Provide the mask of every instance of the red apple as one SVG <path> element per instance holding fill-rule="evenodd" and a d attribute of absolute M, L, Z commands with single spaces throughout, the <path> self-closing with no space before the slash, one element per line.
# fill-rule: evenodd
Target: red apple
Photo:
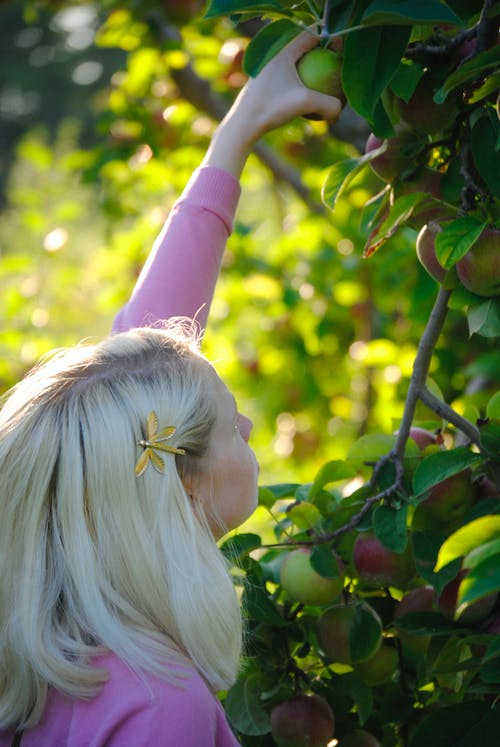
<path fill-rule="evenodd" d="M 326 578 L 315 571 L 310 562 L 311 551 L 305 548 L 300 548 L 287 554 L 282 564 L 280 574 L 280 582 L 288 597 L 293 600 L 304 604 L 317 605 L 322 605 L 330 602 L 340 595 L 343 588 L 345 577 L 344 563 L 334 552 L 333 556 L 337 565 L 338 575 L 333 578 Z"/>
<path fill-rule="evenodd" d="M 458 113 L 458 107 L 450 96 L 443 104 L 434 103 L 433 97 L 435 92 L 432 79 L 429 74 L 424 74 L 420 80 L 413 94 L 407 103 L 400 99 L 399 106 L 402 120 L 411 128 L 430 135 L 449 129 L 454 122 Z"/>
<path fill-rule="evenodd" d="M 325 699 L 315 694 L 311 695 L 299 694 L 274 706 L 271 712 L 271 733 L 277 747 L 323 747 L 333 738 L 335 722 L 334 715 Z"/>
<path fill-rule="evenodd" d="M 435 434 L 428 430 L 417 426 L 411 426 L 409 434 L 410 438 L 414 441 L 421 451 L 425 449 L 429 446 L 434 446 L 437 442 L 437 438 Z"/>
<path fill-rule="evenodd" d="M 353 549 L 353 563 L 358 577 L 363 585 L 374 587 L 396 586 L 402 588 L 410 581 L 415 572 L 415 568 L 412 549 L 409 544 L 403 553 L 396 553 L 386 548 L 373 533 L 360 533 L 356 539 Z"/>
<path fill-rule="evenodd" d="M 429 585 L 414 588 L 405 594 L 396 607 L 394 617 L 396 634 L 401 643 L 403 656 L 408 663 L 416 669 L 426 653 L 431 639 L 431 635 L 417 635 L 406 632 L 398 628 L 398 619 L 413 612 L 431 611 L 435 611 L 437 599 L 434 588 Z"/>
<path fill-rule="evenodd" d="M 471 480 L 471 472 L 469 468 L 440 482 L 431 488 L 428 496 L 418 507 L 422 513 L 439 522 L 448 524 L 461 521 L 474 502 L 478 487 Z"/>
<path fill-rule="evenodd" d="M 182 25 L 187 23 L 202 12 L 203 0 L 163 0 L 163 4 L 169 20 L 178 25 Z"/>
<path fill-rule="evenodd" d="M 466 289 L 478 295 L 488 297 L 500 294 L 500 230 L 493 228 L 485 228 L 476 243 L 456 265 L 458 277 Z"/>
<path fill-rule="evenodd" d="M 372 152 L 380 147 L 387 142 L 387 148 L 383 153 L 373 158 L 369 163 L 374 173 L 384 181 L 390 183 L 403 172 L 411 166 L 411 158 L 404 153 L 404 147 L 411 143 L 413 139 L 412 134 L 406 131 L 398 132 L 395 137 L 385 140 L 379 138 L 372 133 L 369 136 L 365 148 L 366 153 Z"/>
<path fill-rule="evenodd" d="M 432 222 L 424 225 L 417 236 L 416 247 L 417 256 L 422 265 L 433 279 L 440 283 L 444 282 L 447 270 L 442 266 L 437 258 L 435 250 L 435 243 L 436 235 L 443 229 L 437 222 Z"/>
<path fill-rule="evenodd" d="M 457 614 L 457 602 L 460 584 L 468 573 L 468 569 L 462 569 L 455 578 L 446 584 L 442 590 L 438 598 L 438 606 L 443 615 L 458 622 L 463 623 L 467 625 L 476 623 L 484 619 L 490 614 L 494 607 L 498 597 L 498 593 L 491 593 L 481 598 L 467 606 L 464 610 Z"/>

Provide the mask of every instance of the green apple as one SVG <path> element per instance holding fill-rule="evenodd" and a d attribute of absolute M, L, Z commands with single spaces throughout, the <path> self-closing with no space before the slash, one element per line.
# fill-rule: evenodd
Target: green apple
<path fill-rule="evenodd" d="M 369 659 L 355 664 L 355 669 L 365 683 L 372 687 L 389 682 L 398 669 L 399 661 L 397 651 L 393 646 L 383 641 L 376 653 Z"/>
<path fill-rule="evenodd" d="M 365 603 L 361 605 L 337 605 L 327 609 L 318 620 L 316 629 L 319 646 L 328 658 L 337 663 L 352 665 L 355 657 L 357 662 L 369 658 L 374 655 L 381 643 L 382 637 L 382 624 L 378 615 L 369 604 Z M 357 657 L 353 656 L 352 648 L 353 636 L 352 632 L 355 624 L 356 614 L 359 618 L 360 613 L 365 616 L 361 620 L 361 625 L 353 634 L 363 634 L 363 646 L 358 648 Z"/>
<path fill-rule="evenodd" d="M 321 605 L 331 602 L 339 596 L 343 588 L 345 579 L 345 571 L 343 562 L 334 552 L 333 555 L 337 565 L 338 575 L 333 578 L 329 578 L 322 576 L 314 570 L 310 562 L 311 550 L 304 548 L 300 548 L 287 554 L 282 564 L 280 572 L 280 583 L 289 598 L 295 601 L 311 605 Z"/>
<path fill-rule="evenodd" d="M 399 106 L 401 117 L 406 124 L 413 129 L 431 135 L 448 130 L 453 124 L 458 114 L 458 106 L 451 95 L 443 104 L 438 104 L 432 99 L 435 93 L 433 80 L 429 74 L 424 74 L 420 80 L 408 102 L 400 99 Z"/>
<path fill-rule="evenodd" d="M 297 70 L 300 78 L 307 87 L 329 95 L 338 97 L 342 95 L 341 73 L 342 67 L 342 59 L 339 53 L 322 47 L 316 47 L 304 55 L 297 63 Z"/>
<path fill-rule="evenodd" d="M 284 701 L 273 707 L 270 717 L 271 723 L 271 733 L 277 747 L 324 747 L 333 738 L 335 723 L 334 714 L 325 699 L 317 695 L 299 694 Z"/>

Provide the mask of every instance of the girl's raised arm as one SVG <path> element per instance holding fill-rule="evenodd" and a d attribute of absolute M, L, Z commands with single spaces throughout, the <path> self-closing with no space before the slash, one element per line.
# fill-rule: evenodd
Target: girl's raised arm
<path fill-rule="evenodd" d="M 140 275 L 129 301 L 118 313 L 112 329 L 117 332 L 140 326 L 151 326 L 165 319 L 182 316 L 196 319 L 202 330 L 205 326 L 226 242 L 232 228 L 233 219 L 240 193 L 239 177 L 248 156 L 257 140 L 265 133 L 302 114 L 315 112 L 332 121 L 340 114 L 340 100 L 304 87 L 297 74 L 296 63 L 304 53 L 317 44 L 317 39 L 312 33 L 304 32 L 280 52 L 257 76 L 246 83 L 227 115 L 217 128 L 202 164 L 195 172 L 180 198 L 175 204 Z"/>

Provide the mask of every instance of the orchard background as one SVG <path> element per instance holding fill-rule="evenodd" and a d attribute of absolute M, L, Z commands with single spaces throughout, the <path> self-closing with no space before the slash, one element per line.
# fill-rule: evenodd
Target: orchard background
<path fill-rule="evenodd" d="M 255 423 L 254 445 L 262 465 L 260 507 L 249 523 L 223 542 L 241 596 L 249 634 L 240 679 L 221 699 L 242 745 L 259 747 L 339 744 L 343 747 L 497 747 L 500 730 L 500 347 L 500 167 L 498 2 L 468 0 L 397 2 L 387 0 L 285 1 L 110 0 L 90 4 L 2 1 L 0 5 L 0 390 L 10 387 L 44 352 L 85 337 L 106 334 L 174 200 L 201 159 L 216 124 L 246 79 L 305 26 L 340 57 L 345 110 L 337 125 L 303 118 L 269 135 L 258 145 L 243 174 L 243 194 L 203 348 Z"/>

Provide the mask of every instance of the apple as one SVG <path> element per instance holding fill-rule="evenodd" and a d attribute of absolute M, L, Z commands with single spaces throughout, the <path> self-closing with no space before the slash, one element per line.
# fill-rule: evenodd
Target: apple
<path fill-rule="evenodd" d="M 441 132 L 449 128 L 454 122 L 458 113 L 458 108 L 450 96 L 444 104 L 436 104 L 433 99 L 434 94 L 432 78 L 429 74 L 424 74 L 417 85 L 415 90 L 408 102 L 400 99 L 399 106 L 401 118 L 410 128 L 431 135 Z"/>
<path fill-rule="evenodd" d="M 497 592 L 491 593 L 481 598 L 467 606 L 464 610 L 457 614 L 457 602 L 460 584 L 468 573 L 468 569 L 461 569 L 457 576 L 444 586 L 438 598 L 438 606 L 441 613 L 447 617 L 456 621 L 467 625 L 479 622 L 487 617 L 492 611 L 496 603 L 498 596 Z"/>
<path fill-rule="evenodd" d="M 336 663 L 353 665 L 353 658 L 351 652 L 351 633 L 356 613 L 356 605 L 336 605 L 326 610 L 318 620 L 316 630 L 319 645 L 327 657 Z M 371 645 L 367 646 L 365 659 L 371 657 L 381 644 L 382 636 L 382 624 L 378 615 L 370 605 L 364 602 L 362 606 L 364 613 L 372 616 L 375 630 L 379 629 L 379 634 L 372 637 Z"/>
<path fill-rule="evenodd" d="M 305 54 L 297 63 L 297 70 L 300 78 L 307 87 L 328 95 L 339 97 L 343 95 L 341 80 L 342 62 L 342 58 L 340 54 L 330 49 L 320 47 L 316 47 Z"/>
<path fill-rule="evenodd" d="M 415 426 L 411 426 L 409 434 L 410 438 L 414 441 L 421 451 L 425 450 L 427 447 L 437 445 L 437 436 L 429 430 Z"/>
<path fill-rule="evenodd" d="M 195 17 L 200 14 L 203 6 L 203 0 L 163 0 L 163 4 L 169 20 L 178 25 L 183 25 L 187 23 Z"/>
<path fill-rule="evenodd" d="M 367 731 L 362 729 L 355 729 L 352 731 L 347 733 L 339 742 L 339 747 L 381 747 L 381 743 L 379 741 L 374 735 Z"/>
<path fill-rule="evenodd" d="M 312 605 L 322 605 L 332 601 L 341 593 L 344 585 L 345 571 L 343 561 L 333 552 L 333 556 L 337 564 L 338 575 L 333 578 L 326 578 L 315 571 L 310 562 L 311 550 L 304 548 L 300 548 L 287 554 L 282 564 L 280 572 L 280 583 L 289 598 L 295 601 Z"/>
<path fill-rule="evenodd" d="M 462 259 L 458 261 L 456 266 L 458 277 L 465 288 L 478 295 L 488 297 L 500 294 L 500 230 L 486 227 L 483 231 L 475 244 Z"/>
<path fill-rule="evenodd" d="M 406 221 L 407 225 L 419 231 L 423 225 L 433 221 L 449 219 L 454 217 L 450 212 L 450 208 L 443 203 L 442 185 L 443 181 L 443 174 L 437 170 L 426 167 L 421 167 L 405 179 L 395 182 L 390 195 L 390 205 L 394 204 L 395 200 L 401 197 L 419 192 L 427 193 L 428 197 L 416 206 L 412 215 Z"/>
<path fill-rule="evenodd" d="M 372 657 L 362 662 L 355 663 L 354 668 L 366 684 L 372 687 L 389 682 L 398 669 L 399 661 L 397 650 L 390 644 L 384 641 Z"/>
<path fill-rule="evenodd" d="M 402 653 L 405 660 L 413 667 L 417 669 L 420 662 L 425 656 L 431 639 L 431 635 L 417 635 L 409 633 L 398 628 L 398 619 L 414 612 L 431 611 L 435 611 L 437 603 L 436 593 L 433 587 L 429 585 L 425 585 L 411 590 L 405 594 L 396 607 L 394 615 L 394 619 L 396 634 L 401 643 Z"/>
<path fill-rule="evenodd" d="M 397 586 L 401 588 L 407 584 L 414 575 L 415 571 L 412 548 L 409 544 L 403 553 L 396 553 L 386 548 L 374 534 L 368 532 L 359 534 L 355 541 L 353 549 L 353 563 L 358 577 L 362 584 L 373 587 Z"/>
<path fill-rule="evenodd" d="M 385 140 L 379 138 L 372 133 L 368 137 L 365 148 L 365 153 L 369 153 L 379 148 L 385 143 L 388 143 L 385 152 L 375 157 L 369 161 L 371 169 L 385 182 L 390 183 L 403 172 L 408 169 L 412 162 L 411 158 L 404 153 L 404 146 L 407 145 L 414 139 L 411 133 L 407 131 L 402 131 L 392 138 Z"/>
<path fill-rule="evenodd" d="M 477 485 L 471 482 L 471 469 L 466 469 L 438 483 L 431 488 L 428 497 L 421 502 L 418 507 L 424 515 L 443 524 L 457 523 L 462 520 L 474 502 L 477 491 Z"/>
<path fill-rule="evenodd" d="M 447 271 L 440 263 L 436 255 L 435 248 L 435 243 L 436 235 L 443 229 L 437 222 L 432 222 L 423 226 L 417 237 L 416 244 L 416 253 L 419 260 L 430 276 L 435 280 L 440 283 L 444 281 Z"/>
<path fill-rule="evenodd" d="M 284 701 L 273 707 L 270 717 L 271 723 L 271 733 L 277 747 L 324 747 L 333 738 L 335 723 L 334 714 L 325 699 L 315 694 L 310 695 L 299 694 Z"/>

